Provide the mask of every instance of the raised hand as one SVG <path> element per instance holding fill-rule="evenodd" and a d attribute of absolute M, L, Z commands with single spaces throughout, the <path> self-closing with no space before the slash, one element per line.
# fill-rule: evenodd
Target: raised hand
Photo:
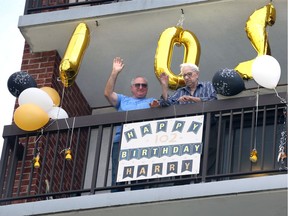
<path fill-rule="evenodd" d="M 125 65 L 124 66 L 123 59 L 119 58 L 121 57 L 117 57 L 115 58 L 114 58 L 113 62 L 112 71 L 118 74 L 120 72 L 121 72 Z"/>
<path fill-rule="evenodd" d="M 168 87 L 169 77 L 165 72 L 164 72 L 160 74 L 159 79 L 160 82 L 162 86 Z"/>

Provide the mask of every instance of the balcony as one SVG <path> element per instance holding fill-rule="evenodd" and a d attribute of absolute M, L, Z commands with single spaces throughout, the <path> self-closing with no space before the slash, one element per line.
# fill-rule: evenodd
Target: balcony
<path fill-rule="evenodd" d="M 1 160 L 1 176 L 0 181 L 1 205 L 11 206 L 10 204 L 35 202 L 40 204 L 51 200 L 69 200 L 80 196 L 88 200 L 87 196 L 103 197 L 109 195 L 117 197 L 124 193 L 143 193 L 151 191 L 181 189 L 181 187 L 194 187 L 194 190 L 198 190 L 206 184 L 209 189 L 213 185 L 221 187 L 221 183 L 227 186 L 232 184 L 229 190 L 223 189 L 217 196 L 227 193 L 245 193 L 275 190 L 280 193 L 279 199 L 274 202 L 282 202 L 283 195 L 281 191 L 285 191 L 287 176 L 287 163 L 286 159 L 282 162 L 277 160 L 281 139 L 286 138 L 287 131 L 286 124 L 287 120 L 286 107 L 274 94 L 260 96 L 258 110 L 255 106 L 255 97 L 248 97 L 194 104 L 125 112 L 101 114 L 58 120 L 49 123 L 43 131 L 33 133 L 20 130 L 15 125 L 5 126 L 3 136 L 5 140 Z M 128 182 L 123 185 L 111 186 L 111 142 L 116 126 L 131 123 L 193 116 L 204 115 L 205 117 L 200 173 L 196 175 L 180 176 Z M 245 191 L 236 185 L 242 181 L 257 182 L 275 176 L 283 180 L 275 180 L 276 185 L 268 180 L 270 186 L 264 185 Z M 249 160 L 251 149 L 256 146 L 258 153 L 258 159 L 255 164 Z M 72 161 L 66 161 L 63 150 L 69 146 L 72 150 Z M 40 167 L 35 169 L 33 158 L 40 152 Z M 122 189 L 126 192 L 111 193 L 111 189 Z M 215 196 L 215 194 L 206 191 L 206 196 Z M 191 193 L 186 198 L 197 196 L 202 196 Z M 281 97 L 287 98 L 287 94 L 281 94 Z M 170 195 L 166 194 L 165 199 L 169 200 Z M 123 199 L 120 203 L 124 204 L 127 200 Z M 133 191 L 137 186 L 142 189 Z M 153 201 L 151 196 L 146 202 Z"/>
<path fill-rule="evenodd" d="M 93 111 L 93 115 L 78 116 L 49 122 L 42 131 L 26 132 L 13 125 L 4 126 L 3 136 L 5 140 L 0 163 L 0 215 L 10 216 L 23 215 L 112 215 L 123 216 L 135 214 L 142 215 L 175 215 L 180 214 L 190 215 L 192 211 L 199 216 L 216 215 L 274 215 L 287 213 L 287 159 L 278 156 L 281 141 L 287 154 L 286 139 L 287 105 L 281 102 L 273 90 L 260 88 L 259 104 L 256 108 L 256 83 L 252 80 L 245 80 L 246 90 L 234 97 L 219 97 L 218 101 L 125 112 L 112 112 L 103 94 L 103 90 L 111 69 L 112 59 L 116 56 L 122 56 L 125 62 L 125 70 L 117 80 L 116 91 L 129 95 L 129 79 L 139 72 L 149 79 L 149 96 L 158 98 L 161 90 L 153 68 L 156 47 L 159 36 L 166 28 L 176 25 L 180 18 L 184 15 L 183 27 L 195 33 L 201 43 L 200 80 L 211 80 L 215 71 L 225 67 L 233 68 L 239 63 L 255 57 L 255 53 L 244 31 L 245 22 L 254 10 L 265 5 L 268 1 L 251 1 L 248 5 L 246 0 L 229 1 L 187 0 L 175 0 L 85 1 L 47 1 L 27 1 L 25 14 L 19 18 L 18 27 L 30 49 L 31 55 L 48 51 L 56 51 L 62 59 L 72 33 L 78 23 L 85 22 L 90 30 L 90 43 L 85 54 L 75 83 Z M 203 140 L 199 174 L 132 181 L 127 181 L 124 185 L 111 186 L 111 145 L 116 127 L 124 124 L 167 120 L 197 116 L 204 115 Z M 275 25 L 269 28 L 269 40 L 273 55 L 280 63 L 282 70 L 281 78 L 277 89 L 281 97 L 287 99 L 287 70 L 287 30 L 282 26 L 287 26 L 287 1 L 281 0 L 273 2 L 277 11 L 277 19 Z M 183 57 L 183 49 L 175 47 L 171 69 L 177 72 Z M 250 161 L 250 151 L 257 148 L 258 159 L 255 163 Z M 72 160 L 65 160 L 65 149 L 72 149 Z M 36 157 L 39 156 L 39 167 L 35 167 Z M 66 88 L 65 93 L 72 95 L 70 89 Z M 126 190 L 114 194 L 113 190 Z"/>

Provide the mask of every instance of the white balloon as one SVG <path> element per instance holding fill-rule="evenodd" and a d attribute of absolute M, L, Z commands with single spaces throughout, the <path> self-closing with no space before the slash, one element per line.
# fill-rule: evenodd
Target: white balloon
<path fill-rule="evenodd" d="M 67 113 L 63 108 L 59 107 L 52 107 L 48 112 L 48 116 L 52 119 L 59 119 L 68 118 L 68 114 Z"/>
<path fill-rule="evenodd" d="M 21 93 L 18 98 L 18 101 L 19 105 L 26 104 L 33 104 L 37 105 L 47 112 L 49 110 L 53 107 L 53 102 L 50 96 L 44 91 L 38 88 L 34 87 L 30 87 L 21 92 Z"/>
<path fill-rule="evenodd" d="M 266 88 L 270 89 L 274 89 L 277 85 L 280 79 L 281 72 L 281 68 L 279 62 L 273 57 L 269 55 L 262 55 L 257 57 L 254 61 L 252 65 L 252 75 L 255 81 L 260 85 Z"/>

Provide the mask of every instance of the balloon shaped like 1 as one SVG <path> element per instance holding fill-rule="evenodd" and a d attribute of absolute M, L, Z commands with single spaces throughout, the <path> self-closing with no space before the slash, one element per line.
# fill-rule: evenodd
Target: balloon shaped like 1
<path fill-rule="evenodd" d="M 49 117 L 47 113 L 40 107 L 34 104 L 24 104 L 22 105 L 21 105 L 15 110 L 14 115 L 14 121 L 17 126 L 21 129 L 25 131 L 33 131 L 37 130 L 41 128 L 47 124 L 49 120 Z"/>
<path fill-rule="evenodd" d="M 45 92 L 42 90 L 38 88 L 29 88 L 25 90 L 19 95 L 18 101 L 19 105 L 28 104 L 34 104 L 38 106 L 47 112 L 49 110 L 53 107 L 53 102 L 49 95 Z"/>
<path fill-rule="evenodd" d="M 68 118 L 68 114 L 67 113 L 63 108 L 59 107 L 53 107 L 48 111 L 48 115 L 50 118 L 55 120 L 58 119 Z"/>
<path fill-rule="evenodd" d="M 13 96 L 17 97 L 26 89 L 32 87 L 37 87 L 37 83 L 36 82 L 32 76 L 27 73 L 29 72 L 24 71 L 20 71 L 12 74 L 9 78 L 7 82 L 7 86 L 9 91 Z"/>
<path fill-rule="evenodd" d="M 233 96 L 238 94 L 244 90 L 245 88 L 244 82 L 241 76 L 235 70 L 226 68 L 224 69 L 222 69 L 216 72 L 214 76 L 213 75 L 212 83 L 217 93 L 222 95 L 225 96 Z"/>
<path fill-rule="evenodd" d="M 41 87 L 40 89 L 47 93 L 49 95 L 53 102 L 53 106 L 59 106 L 60 104 L 61 99 L 60 96 L 56 90 L 50 87 Z"/>
<path fill-rule="evenodd" d="M 270 46 L 268 40 L 268 34 L 266 30 L 267 25 L 271 26 L 275 23 L 276 19 L 276 11 L 272 3 L 270 3 L 265 6 L 255 11 L 249 18 L 246 23 L 246 27 L 245 28 L 247 36 L 256 52 L 257 52 L 258 56 L 265 55 L 270 55 L 271 53 Z M 235 71 L 236 69 L 241 75 L 244 79 L 252 79 L 252 66 L 254 59 L 251 60 L 247 61 L 246 61 L 239 64 L 235 67 Z"/>
<path fill-rule="evenodd" d="M 255 60 L 252 66 L 252 75 L 254 79 L 259 85 L 269 89 L 274 89 L 277 85 L 280 79 L 281 73 L 281 68 L 279 62 L 273 57 L 269 55 L 261 55 L 263 56 L 258 56 Z"/>
<path fill-rule="evenodd" d="M 154 68 L 156 76 L 159 80 L 161 74 L 164 72 L 169 76 L 169 80 L 168 85 L 170 89 L 174 90 L 185 85 L 183 77 L 174 73 L 171 69 L 171 63 L 174 45 L 184 45 L 184 52 L 183 63 L 192 63 L 198 65 L 201 51 L 199 42 L 196 36 L 191 32 L 187 30 L 183 30 L 181 26 L 172 27 L 168 28 L 162 32 L 158 41 L 158 46 L 156 50 L 155 58 L 154 63 Z"/>
<path fill-rule="evenodd" d="M 60 77 L 62 82 L 65 87 L 68 87 L 72 85 L 77 77 L 81 62 L 83 58 L 85 51 L 88 46 L 90 39 L 90 34 L 89 29 L 85 23 L 80 23 L 76 28 L 73 33 L 66 50 L 63 58 L 61 62 L 59 67 L 60 73 Z"/>

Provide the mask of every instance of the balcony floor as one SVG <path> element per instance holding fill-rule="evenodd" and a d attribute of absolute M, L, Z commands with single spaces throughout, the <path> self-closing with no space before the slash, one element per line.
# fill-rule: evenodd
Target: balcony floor
<path fill-rule="evenodd" d="M 0 207 L 0 215 L 10 216 L 27 215 L 37 215 L 41 214 L 50 215 L 81 215 L 85 216 L 96 215 L 116 215 L 121 216 L 134 215 L 136 211 L 138 216 L 151 215 L 165 216 L 170 215 L 175 215 L 181 213 L 181 215 L 191 215 L 192 212 L 199 216 L 216 215 L 230 215 L 239 216 L 252 214 L 253 216 L 274 215 L 287 215 L 287 173 L 282 175 L 258 177 L 207 183 L 149 189 L 136 191 L 129 191 L 114 193 L 109 193 L 53 200 L 49 200 L 29 203 L 9 205 Z"/>

